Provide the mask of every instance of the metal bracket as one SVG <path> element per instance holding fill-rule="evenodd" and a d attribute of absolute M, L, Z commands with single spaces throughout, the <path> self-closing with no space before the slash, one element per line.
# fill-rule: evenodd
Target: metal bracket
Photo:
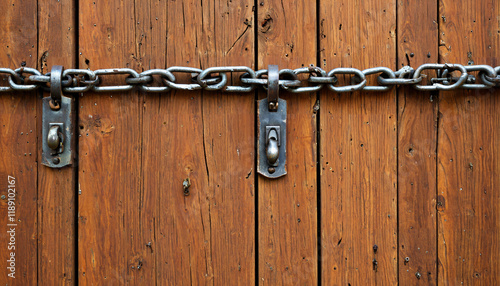
<path fill-rule="evenodd" d="M 277 66 L 269 66 L 268 71 L 268 98 L 258 101 L 258 123 L 259 127 L 258 150 L 258 156 L 257 169 L 258 173 L 268 178 L 277 178 L 286 175 L 286 126 L 287 108 L 286 101 L 279 98 L 279 71 Z"/>
<path fill-rule="evenodd" d="M 51 96 L 42 99 L 42 164 L 52 168 L 60 168 L 73 164 L 74 134 L 74 99 L 69 97 L 63 96 L 61 90 L 62 70 L 62 66 L 55 66 L 51 71 Z"/>

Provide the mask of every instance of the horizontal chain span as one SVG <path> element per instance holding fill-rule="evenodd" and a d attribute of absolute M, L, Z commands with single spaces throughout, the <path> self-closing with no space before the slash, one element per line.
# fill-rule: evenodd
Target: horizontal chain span
<path fill-rule="evenodd" d="M 315 66 L 303 67 L 294 70 L 290 69 L 283 69 L 279 71 L 279 86 L 284 90 L 295 93 L 312 92 L 320 90 L 325 87 L 332 91 L 340 93 L 358 91 L 386 91 L 395 86 L 409 85 L 419 90 L 484 89 L 500 86 L 500 66 L 476 65 L 465 66 L 457 64 L 424 64 L 415 69 L 409 66 L 394 71 L 386 67 L 377 67 L 361 70 L 354 68 L 337 68 L 327 71 Z M 61 84 L 63 93 L 106 92 L 126 91 L 137 89 L 147 92 L 167 92 L 173 90 L 205 90 L 235 92 L 250 92 L 261 85 L 266 90 L 268 85 L 268 70 L 255 71 L 248 67 L 238 66 L 213 67 L 202 70 L 197 68 L 174 66 L 166 69 L 153 69 L 144 71 L 140 73 L 130 68 L 101 69 L 93 71 L 86 69 L 69 69 L 63 70 Z M 33 68 L 23 67 L 18 69 L 0 68 L 0 77 L 7 83 L 0 87 L 0 92 L 43 90 L 50 91 L 51 73 L 43 74 Z M 228 78 L 228 73 L 236 73 L 239 77 L 239 83 L 235 84 L 232 80 Z M 121 85 L 105 85 L 106 78 L 116 78 L 110 82 L 117 82 L 117 77 L 120 81 Z M 375 76 L 377 85 L 367 85 L 367 76 Z M 424 71 L 434 70 L 434 77 L 427 76 Z M 340 84 L 339 75 L 347 76 L 347 80 L 341 80 L 346 84 Z M 181 83 L 178 78 L 187 79 Z"/>

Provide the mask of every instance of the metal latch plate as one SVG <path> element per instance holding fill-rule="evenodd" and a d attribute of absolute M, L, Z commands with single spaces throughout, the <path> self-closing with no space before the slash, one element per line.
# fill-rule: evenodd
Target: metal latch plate
<path fill-rule="evenodd" d="M 258 101 L 258 124 L 259 128 L 257 163 L 257 170 L 259 174 L 269 178 L 278 178 L 287 174 L 286 169 L 286 124 L 287 108 L 286 101 L 282 99 L 278 99 L 278 107 L 277 111 L 270 111 L 269 108 L 268 99 L 266 98 Z M 279 154 L 277 166 L 271 166 L 268 164 L 268 160 L 266 152 L 269 126 L 279 126 L 279 149 Z"/>
<path fill-rule="evenodd" d="M 58 110 L 52 109 L 50 105 L 51 97 L 44 97 L 42 101 L 43 108 L 42 109 L 42 164 L 52 168 L 61 168 L 65 166 L 73 164 L 74 136 L 74 124 L 75 120 L 74 103 L 74 99 L 69 97 L 61 96 L 60 107 Z M 62 134 L 63 141 L 62 152 L 60 153 L 56 150 L 50 148 L 49 146 L 48 137 L 50 128 L 55 125 L 60 126 L 60 131 Z"/>

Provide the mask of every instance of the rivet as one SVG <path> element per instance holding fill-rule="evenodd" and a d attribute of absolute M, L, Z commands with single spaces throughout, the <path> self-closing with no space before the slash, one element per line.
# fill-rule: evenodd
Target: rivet
<path fill-rule="evenodd" d="M 268 170 L 269 173 L 272 174 L 275 172 L 275 168 L 273 167 L 269 167 Z"/>
<path fill-rule="evenodd" d="M 60 163 L 60 159 L 57 157 L 55 158 L 53 158 L 52 162 L 55 164 L 59 164 Z"/>

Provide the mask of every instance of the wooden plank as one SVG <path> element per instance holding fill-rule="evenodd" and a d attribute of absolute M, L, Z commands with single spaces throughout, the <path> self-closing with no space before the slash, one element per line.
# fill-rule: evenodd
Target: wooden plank
<path fill-rule="evenodd" d="M 260 285 L 300 284 L 314 285 L 318 283 L 317 210 L 317 182 L 316 163 L 317 155 L 316 114 L 313 109 L 317 98 L 316 93 L 296 94 L 281 92 L 279 96 L 287 101 L 287 175 L 279 179 L 271 180 L 258 176 L 258 236 L 259 242 L 258 281 Z M 286 1 L 273 0 L 269 1 L 258 1 L 258 69 L 266 69 L 269 64 L 278 64 L 280 69 L 289 68 L 293 69 L 316 63 L 316 1 Z M 260 98 L 266 97 L 265 92 L 260 92 Z"/>
<path fill-rule="evenodd" d="M 38 282 L 50 285 L 72 285 L 76 283 L 76 242 L 75 238 L 76 230 L 75 222 L 76 210 L 75 192 L 76 176 L 75 163 L 73 166 L 60 169 L 52 169 L 39 164 L 38 169 L 38 226 L 39 230 L 38 265 Z M 75 21 L 76 9 L 74 1 L 63 1 L 52 0 L 38 2 L 39 16 L 38 15 L 39 35 L 38 51 L 39 69 L 45 74 L 54 65 L 62 65 L 66 68 L 76 68 L 76 49 L 75 38 L 76 32 Z M 42 114 L 41 101 L 38 101 L 38 114 Z M 41 117 L 38 117 L 38 129 L 41 135 Z M 39 156 L 41 156 L 41 148 L 39 148 Z"/>
<path fill-rule="evenodd" d="M 154 140 L 154 145 L 145 150 L 145 156 L 151 163 L 145 165 L 145 178 L 150 186 L 156 188 L 158 215 L 155 221 L 156 241 L 157 279 L 172 285 L 208 284 L 227 285 L 240 285 L 250 283 L 255 279 L 255 215 L 254 178 L 255 174 L 254 119 L 255 106 L 253 93 L 240 95 L 236 94 L 188 91 L 173 91 L 155 99 L 148 96 L 145 112 L 145 140 Z M 237 65 L 254 66 L 253 1 L 169 1 L 167 5 L 167 67 L 176 65 L 203 68 L 220 65 Z M 188 75 L 176 73 L 178 82 L 190 82 Z M 183 183 L 188 178 L 190 182 L 188 196 L 184 194 Z M 169 170 L 159 176 L 158 170 Z"/>
<path fill-rule="evenodd" d="M 406 285 L 416 284 L 419 280 L 428 285 L 435 285 L 437 281 L 437 240 L 436 197 L 437 193 L 436 168 L 437 122 L 437 93 L 421 92 L 410 87 L 399 89 L 398 114 L 398 211 L 399 231 L 399 285 Z M 398 2 L 398 67 L 409 65 L 415 68 L 424 63 L 436 63 L 438 59 L 438 40 L 437 5 L 435 0 L 418 1 L 407 0 Z"/>
<path fill-rule="evenodd" d="M 142 119 L 143 97 L 137 92 L 105 94 L 87 94 L 80 98 L 79 115 L 80 128 L 79 147 L 79 192 L 78 205 L 79 209 L 78 230 L 78 279 L 81 284 L 120 284 L 129 283 L 147 285 L 155 284 L 155 259 L 150 247 L 154 237 L 151 215 L 153 211 L 147 203 L 141 177 L 143 172 L 142 159 Z M 152 48 L 146 33 L 150 31 L 150 10 L 135 5 L 137 1 L 128 0 L 124 1 L 79 1 L 79 67 L 93 69 L 104 68 L 127 67 L 139 70 L 149 62 L 149 57 L 142 57 Z M 116 80 L 103 76 L 105 84 L 123 83 L 123 76 Z M 148 30 L 140 29 L 147 26 Z"/>
<path fill-rule="evenodd" d="M 0 93 L 0 193 L 3 197 L 0 201 L 0 252 L 2 272 L 0 279 L 1 285 L 34 285 L 37 281 L 37 260 L 32 258 L 37 254 L 37 112 L 37 98 L 35 92 L 12 92 L 10 93 Z M 36 1 L 3 1 L 2 6 L 2 17 L 0 17 L 0 39 L 2 39 L 0 46 L 0 62 L 2 67 L 17 68 L 24 64 L 31 67 L 36 67 L 37 36 L 37 18 Z M 15 203 L 9 207 L 15 207 L 15 214 L 10 221 L 8 216 L 9 202 Z M 11 264 L 7 261 L 15 259 L 15 269 L 7 269 Z M 6 78 L 2 78 L 2 86 L 7 84 Z M 9 181 L 13 182 L 14 187 L 10 187 Z M 7 275 L 14 272 L 13 278 Z M 10 199 L 15 195 L 15 201 Z M 9 176 L 15 177 L 13 181 Z"/>
<path fill-rule="evenodd" d="M 500 137 L 499 133 L 500 125 L 500 94 L 498 89 L 483 91 L 463 91 L 443 92 L 439 105 L 438 166 L 438 205 L 439 231 L 438 235 L 439 265 L 439 285 L 500 285 L 500 263 L 498 259 L 500 252 L 500 197 L 498 192 L 500 183 Z M 499 65 L 500 47 L 499 26 L 500 3 L 496 1 L 462 1 L 460 6 L 449 0 L 441 0 L 439 13 L 440 33 L 440 61 L 444 63 Z"/>
<path fill-rule="evenodd" d="M 323 285 L 348 285 L 373 284 L 388 285 L 397 283 L 397 169 L 396 92 L 392 90 L 384 93 L 367 93 L 357 92 L 345 94 L 333 94 L 329 91 L 322 91 L 321 96 L 320 144 L 321 190 L 321 229 L 322 279 Z M 328 70 L 338 67 L 354 67 L 360 69 L 378 66 L 384 66 L 394 69 L 396 61 L 396 1 L 358 1 L 336 0 L 320 2 L 320 57 L 321 67 Z M 349 80 L 338 77 L 343 84 L 349 84 Z M 368 84 L 375 84 L 374 78 L 370 78 Z M 373 245 L 377 245 L 376 252 Z"/>

